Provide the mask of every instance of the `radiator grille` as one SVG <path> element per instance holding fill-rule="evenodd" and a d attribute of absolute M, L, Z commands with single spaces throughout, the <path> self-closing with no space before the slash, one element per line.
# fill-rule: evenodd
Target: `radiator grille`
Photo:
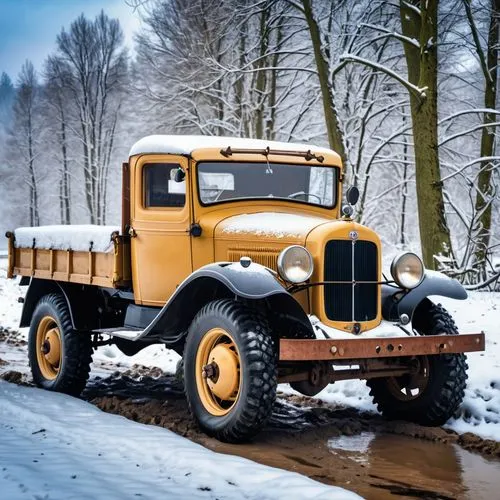
<path fill-rule="evenodd" d="M 378 282 L 378 268 L 377 247 L 373 242 L 361 241 L 331 240 L 325 246 L 325 281 L 369 281 Z M 368 321 L 376 318 L 378 301 L 378 285 L 370 283 L 345 283 L 340 284 L 330 284 L 324 286 L 325 310 L 327 316 L 331 321 L 359 322 Z"/>

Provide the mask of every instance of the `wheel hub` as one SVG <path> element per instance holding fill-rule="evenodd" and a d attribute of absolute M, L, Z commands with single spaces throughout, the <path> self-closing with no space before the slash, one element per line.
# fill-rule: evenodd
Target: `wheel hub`
<path fill-rule="evenodd" d="M 36 344 L 38 366 L 43 377 L 48 380 L 52 380 L 56 378 L 59 372 L 61 361 L 61 338 L 59 329 L 55 320 L 49 316 L 45 316 L 40 322 L 37 329 Z"/>
<path fill-rule="evenodd" d="M 60 345 L 59 332 L 57 328 L 53 328 L 47 332 L 45 339 L 42 345 L 42 352 L 49 363 L 54 367 L 59 366 L 60 360 Z"/>
<path fill-rule="evenodd" d="M 215 416 L 222 416 L 228 413 L 238 400 L 241 381 L 239 352 L 235 342 L 230 333 L 221 328 L 213 328 L 205 333 L 198 347 L 195 364 L 196 382 L 199 397 L 205 409 Z"/>
<path fill-rule="evenodd" d="M 236 393 L 239 385 L 239 365 L 236 353 L 232 351 L 228 344 L 217 344 L 210 353 L 209 358 L 211 362 L 208 366 L 210 368 L 206 378 L 207 383 L 212 393 L 222 400 L 229 400 L 234 399 Z"/>
<path fill-rule="evenodd" d="M 426 356 L 422 356 L 415 359 L 410 373 L 401 377 L 390 377 L 388 380 L 388 386 L 389 390 L 395 397 L 401 401 L 407 401 L 418 398 L 427 387 L 429 374 L 429 361 Z"/>

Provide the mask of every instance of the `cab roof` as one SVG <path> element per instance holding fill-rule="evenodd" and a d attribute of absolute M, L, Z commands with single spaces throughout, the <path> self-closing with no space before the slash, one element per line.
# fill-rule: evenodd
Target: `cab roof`
<path fill-rule="evenodd" d="M 320 153 L 338 156 L 335 152 L 328 148 L 321 147 L 311 144 L 290 143 L 266 140 L 218 136 L 184 135 L 151 135 L 143 138 L 136 142 L 132 147 L 130 151 L 129 156 L 144 154 L 168 154 L 191 155 L 195 150 L 207 148 L 215 148 L 226 149 L 229 147 L 235 149 L 266 149 L 268 146 L 271 150 L 294 151 L 302 151 L 306 152 L 310 150 L 314 153 Z"/>

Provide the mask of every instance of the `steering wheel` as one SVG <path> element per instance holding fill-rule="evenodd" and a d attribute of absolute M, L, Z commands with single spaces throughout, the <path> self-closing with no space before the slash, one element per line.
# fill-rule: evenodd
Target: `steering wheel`
<path fill-rule="evenodd" d="M 303 191 L 299 191 L 291 194 L 286 197 L 293 199 L 294 199 L 299 196 L 304 196 L 308 197 L 310 196 L 314 197 L 318 200 L 319 204 L 322 204 L 322 200 L 318 195 L 311 193 Z"/>

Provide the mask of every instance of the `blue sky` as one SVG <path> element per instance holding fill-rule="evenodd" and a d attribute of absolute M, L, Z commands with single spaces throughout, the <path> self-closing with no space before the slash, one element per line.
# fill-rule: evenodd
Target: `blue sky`
<path fill-rule="evenodd" d="M 47 55 L 55 49 L 55 38 L 63 26 L 67 28 L 74 19 L 83 12 L 88 17 L 92 18 L 103 9 L 109 16 L 118 18 L 122 26 L 127 44 L 131 47 L 134 33 L 138 28 L 140 24 L 137 16 L 123 0 L 0 0 L 0 72 L 5 71 L 15 81 L 23 63 L 27 59 L 31 59 L 38 71 L 43 70 L 43 63 Z"/>

